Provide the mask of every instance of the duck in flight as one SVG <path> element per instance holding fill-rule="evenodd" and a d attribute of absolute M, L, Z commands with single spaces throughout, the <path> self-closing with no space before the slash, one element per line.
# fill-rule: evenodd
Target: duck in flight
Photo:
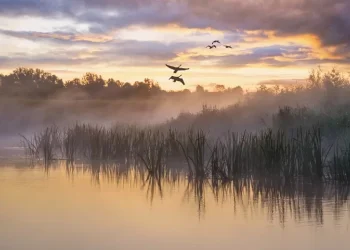
<path fill-rule="evenodd" d="M 179 77 L 175 76 L 171 76 L 169 79 L 169 80 L 173 80 L 173 82 L 179 81 L 180 82 L 184 85 L 185 85 L 185 83 L 183 79 L 181 77 L 182 75 L 178 76 Z"/>
<path fill-rule="evenodd" d="M 219 40 L 215 40 L 211 43 L 213 44 L 216 43 L 220 43 L 220 41 Z"/>
<path fill-rule="evenodd" d="M 167 67 L 175 71 L 173 72 L 175 73 L 179 72 L 177 71 L 189 70 L 189 68 L 181 68 L 181 64 L 177 67 L 171 66 L 167 64 L 165 64 Z"/>
<path fill-rule="evenodd" d="M 227 48 L 233 48 L 229 45 L 223 45 Z"/>
<path fill-rule="evenodd" d="M 216 48 L 216 45 L 211 45 L 213 46 L 209 45 L 205 48 L 209 48 L 207 47 L 211 48 L 209 49 Z"/>

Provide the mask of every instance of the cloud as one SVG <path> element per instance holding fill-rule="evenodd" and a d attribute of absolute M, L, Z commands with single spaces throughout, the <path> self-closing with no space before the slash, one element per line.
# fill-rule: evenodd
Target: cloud
<path fill-rule="evenodd" d="M 103 43 L 108 42 L 113 40 L 113 37 L 111 35 L 97 34 L 88 33 L 90 34 L 84 34 L 77 32 L 78 33 L 56 32 L 44 32 L 22 31 L 16 31 L 6 30 L 0 29 L 0 34 L 2 34 L 14 37 L 27 39 L 30 40 L 56 40 L 62 42 L 68 41 L 71 42 L 94 43 Z"/>
<path fill-rule="evenodd" d="M 273 86 L 278 85 L 284 87 L 299 85 L 304 85 L 308 83 L 308 80 L 306 79 L 270 79 L 272 80 L 268 80 L 262 81 L 256 84 L 259 85 Z"/>
<path fill-rule="evenodd" d="M 180 57 L 186 60 L 199 63 L 203 67 L 237 68 L 242 67 L 249 67 L 256 66 L 271 67 L 308 66 L 326 63 L 331 64 L 349 64 L 350 62 L 349 58 L 338 59 L 326 58 L 321 59 L 313 57 L 312 48 L 294 45 L 271 45 L 269 46 L 255 47 L 247 49 L 243 49 L 239 48 L 231 50 L 221 49 L 223 50 L 217 49 L 213 52 L 208 50 L 205 53 L 205 49 L 195 50 L 190 50 L 180 55 Z"/>
<path fill-rule="evenodd" d="M 177 42 L 163 43 L 159 41 L 116 40 L 109 37 L 98 34 L 75 34 L 59 32 L 23 32 L 0 30 L 0 34 L 17 38 L 21 38 L 36 41 L 46 42 L 54 45 L 44 51 L 39 48 L 35 53 L 31 51 L 16 53 L 13 52 L 1 60 L 3 64 L 10 65 L 23 64 L 28 65 L 32 64 L 37 65 L 50 64 L 75 65 L 87 64 L 85 65 L 97 64 L 109 66 L 151 66 L 162 65 L 176 57 L 178 53 L 195 45 L 191 42 Z M 75 45 L 67 47 L 66 44 Z"/>
<path fill-rule="evenodd" d="M 207 1 L 204 6 L 204 1 L 196 0 L 187 1 L 193 15 L 204 17 L 208 20 L 218 20 L 218 23 L 214 23 L 214 28 L 218 28 L 230 30 L 232 29 L 253 30 L 273 30 L 279 35 L 314 34 L 318 36 L 324 45 L 336 45 L 349 43 L 350 39 L 350 18 L 346 10 L 350 9 L 350 2 L 346 0 L 293 0 L 287 1 L 265 0 L 263 1 L 259 0 L 255 1 L 249 0 L 245 1 L 235 0 L 227 0 Z"/>
<path fill-rule="evenodd" d="M 340 45 L 350 43 L 350 17 L 347 12 L 350 8 L 350 2 L 346 0 L 291 0 L 287 1 L 267 0 L 214 0 L 210 1 L 204 0 L 173 0 L 169 1 L 149 0 L 62 0 L 58 1 L 44 0 L 1 0 L 0 5 L 0 14 L 5 15 L 17 15 L 66 16 L 81 22 L 86 22 L 90 24 L 92 30 L 107 31 L 132 25 L 159 26 L 174 23 L 184 27 L 195 28 L 206 28 L 211 27 L 218 30 L 232 31 L 237 30 L 270 30 L 275 31 L 277 35 L 283 36 L 301 34 L 314 34 L 320 38 L 324 46 Z"/>
<path fill-rule="evenodd" d="M 64 64 L 90 67 L 96 64 L 100 67 L 135 66 L 142 67 L 162 65 L 166 62 L 184 63 L 204 69 L 214 68 L 219 69 L 251 67 L 312 67 L 318 64 L 342 64 L 346 65 L 350 63 L 350 16 L 347 12 L 350 8 L 350 0 L 291 0 L 287 1 L 269 0 L 173 0 L 166 1 L 156 0 L 39 0 L 0 0 L 0 36 L 7 36 L 17 43 L 10 48 L 11 44 L 7 44 L 5 49 L 0 53 L 0 61 L 7 65 L 29 64 L 40 65 L 55 65 Z M 233 46 L 232 51 L 221 48 L 214 50 L 205 49 L 206 45 L 216 38 L 224 43 Z M 28 20 L 32 21 L 15 22 L 11 25 L 11 20 Z M 22 51 L 30 44 L 28 53 Z M 52 20 L 61 20 L 58 24 Z M 48 25 L 35 25 L 45 23 Z"/>

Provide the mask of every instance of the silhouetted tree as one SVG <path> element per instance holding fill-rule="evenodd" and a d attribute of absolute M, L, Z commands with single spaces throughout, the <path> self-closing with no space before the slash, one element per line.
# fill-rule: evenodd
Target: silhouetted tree
<path fill-rule="evenodd" d="M 240 96 L 244 94 L 243 88 L 240 86 L 238 86 L 233 88 L 229 88 L 225 91 L 233 93 Z"/>
<path fill-rule="evenodd" d="M 65 86 L 67 88 L 80 88 L 82 86 L 81 83 L 80 79 L 78 78 L 73 78 L 75 79 L 66 81 Z"/>
<path fill-rule="evenodd" d="M 39 69 L 22 68 L 18 68 L 8 75 L 0 74 L 0 94 L 9 96 L 42 97 L 46 97 L 53 95 L 62 90 L 66 90 L 69 93 L 74 90 L 75 94 L 80 93 L 79 98 L 86 98 L 84 92 L 89 94 L 92 98 L 106 98 L 110 99 L 131 98 L 133 97 L 142 99 L 159 95 L 175 95 L 181 97 L 181 95 L 190 95 L 191 91 L 187 89 L 179 91 L 166 91 L 162 90 L 158 83 L 151 79 L 146 78 L 142 81 L 137 81 L 133 84 L 126 82 L 124 83 L 118 80 L 110 78 L 106 81 L 99 75 L 92 73 L 87 73 L 83 75 L 82 79 L 76 78 L 72 80 L 67 80 L 63 85 L 63 81 L 56 76 Z M 243 90 L 240 86 L 233 88 L 227 88 L 223 85 L 216 85 L 216 90 L 222 93 L 226 93 L 238 95 L 243 94 Z M 196 93 L 203 93 L 208 92 L 203 86 L 197 84 Z M 71 95 L 72 97 L 77 95 Z"/>
<path fill-rule="evenodd" d="M 112 78 L 109 78 L 107 81 L 107 87 L 110 88 L 120 88 L 122 84 L 118 79 L 117 81 Z"/>
<path fill-rule="evenodd" d="M 197 85 L 196 88 L 196 92 L 199 93 L 204 93 L 205 91 L 203 86 L 199 85 Z"/>
<path fill-rule="evenodd" d="M 2 74 L 0 74 L 0 88 L 2 86 L 2 82 L 4 77 L 6 77 Z"/>
<path fill-rule="evenodd" d="M 1 87 L 4 92 L 10 94 L 19 96 L 23 95 L 30 96 L 46 97 L 50 95 L 55 93 L 59 89 L 64 88 L 63 81 L 56 76 L 42 70 L 38 69 L 17 68 L 10 74 L 2 77 L 2 83 Z"/>
<path fill-rule="evenodd" d="M 105 84 L 105 82 L 101 75 L 100 77 L 96 74 L 88 72 L 83 77 L 81 82 L 87 92 L 91 95 L 97 94 L 98 93 L 104 88 Z"/>
<path fill-rule="evenodd" d="M 225 91 L 225 86 L 224 85 L 216 84 L 215 86 L 215 90 L 218 92 L 222 92 Z"/>

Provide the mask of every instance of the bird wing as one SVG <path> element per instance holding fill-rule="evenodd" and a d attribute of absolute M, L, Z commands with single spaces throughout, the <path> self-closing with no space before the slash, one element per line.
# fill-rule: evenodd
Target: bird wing
<path fill-rule="evenodd" d="M 185 84 L 184 80 L 180 78 L 178 81 L 180 81 L 184 86 Z"/>
<path fill-rule="evenodd" d="M 189 70 L 189 68 L 178 68 L 178 70 Z"/>
<path fill-rule="evenodd" d="M 167 67 L 174 70 L 178 68 L 171 66 L 167 64 L 165 64 Z"/>

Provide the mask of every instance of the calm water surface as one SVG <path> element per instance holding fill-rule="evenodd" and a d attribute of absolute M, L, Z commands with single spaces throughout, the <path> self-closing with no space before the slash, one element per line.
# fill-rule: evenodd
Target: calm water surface
<path fill-rule="evenodd" d="M 338 187 L 328 184 L 310 184 L 301 182 L 290 184 L 280 183 L 264 180 L 240 180 L 227 184 L 198 181 L 190 181 L 180 176 L 166 178 L 160 181 L 150 178 L 135 171 L 123 171 L 113 167 L 95 167 L 80 165 L 68 168 L 63 164 L 47 169 L 40 167 L 31 167 L 13 162 L 1 164 L 0 171 L 0 250 L 19 249 L 47 250 L 52 249 L 82 249 L 86 250 L 109 249 L 199 249 L 340 249 L 350 249 L 350 217 L 349 186 Z"/>

